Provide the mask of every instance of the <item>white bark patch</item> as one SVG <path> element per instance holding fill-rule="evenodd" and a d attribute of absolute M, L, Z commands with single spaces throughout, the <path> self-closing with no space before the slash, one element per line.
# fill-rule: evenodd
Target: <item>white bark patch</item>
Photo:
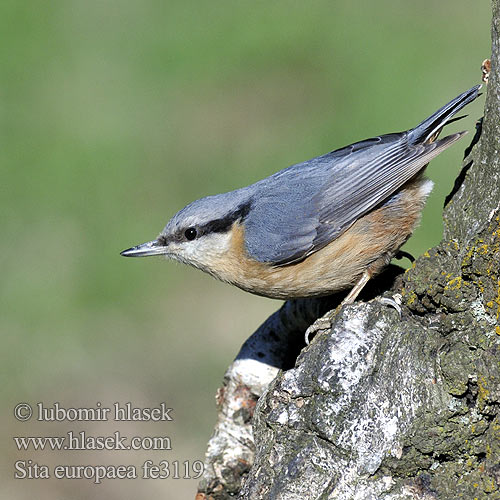
<path fill-rule="evenodd" d="M 402 457 L 402 438 L 413 422 L 418 410 L 433 393 L 433 367 L 419 364 L 407 343 L 408 336 L 413 334 L 403 320 L 388 341 L 386 323 L 377 317 L 371 304 L 357 304 L 354 308 L 346 307 L 335 325 L 335 333 L 325 340 L 317 339 L 321 344 L 321 353 L 314 372 L 307 363 L 301 363 L 295 368 L 284 373 L 279 389 L 290 397 L 290 403 L 279 407 L 270 419 L 277 424 L 303 430 L 308 434 L 320 436 L 337 449 L 341 449 L 344 459 L 324 464 L 330 475 L 338 478 L 328 498 L 338 500 L 366 500 L 391 499 L 392 480 L 387 477 L 375 480 L 371 476 L 377 471 L 385 457 Z M 303 459 L 297 458 L 305 463 L 312 458 L 312 446 L 305 446 Z M 315 349 L 314 340 L 309 349 Z M 300 406 L 293 403 L 297 400 L 301 401 Z"/>

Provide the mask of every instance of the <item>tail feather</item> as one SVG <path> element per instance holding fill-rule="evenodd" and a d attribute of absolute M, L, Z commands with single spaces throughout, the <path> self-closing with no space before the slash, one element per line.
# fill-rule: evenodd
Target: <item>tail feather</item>
<path fill-rule="evenodd" d="M 408 139 L 410 143 L 424 143 L 433 139 L 440 131 L 443 126 L 448 123 L 455 120 L 450 119 L 464 107 L 478 97 L 481 85 L 477 85 L 461 94 L 441 108 L 413 129 L 408 132 Z"/>

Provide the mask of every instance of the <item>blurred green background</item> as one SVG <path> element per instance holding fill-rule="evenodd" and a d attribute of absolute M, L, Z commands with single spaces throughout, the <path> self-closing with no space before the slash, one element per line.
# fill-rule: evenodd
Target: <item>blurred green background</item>
<path fill-rule="evenodd" d="M 410 128 L 456 95 L 479 81 L 481 60 L 489 55 L 490 2 L 463 0 L 405 2 L 382 0 L 376 2 L 328 1 L 222 2 L 54 0 L 50 2 L 4 0 L 0 6 L 1 192 L 1 274 L 2 388 L 1 398 L 2 464 L 1 499 L 172 498 L 193 498 L 196 480 L 108 480 L 97 486 L 88 480 L 14 480 L 14 461 L 30 459 L 40 464 L 140 464 L 146 459 L 201 460 L 215 420 L 214 395 L 226 368 L 247 336 L 281 303 L 246 294 L 187 267 L 152 259 L 123 259 L 120 250 L 154 238 L 171 215 L 191 200 L 244 186 L 289 165 L 371 136 Z M 174 422 L 163 424 L 73 423 L 17 423 L 12 414 L 13 406 L 20 401 L 78 407 L 130 402 L 138 406 L 154 406 L 164 401 L 174 409 Z M 68 430 L 88 429 L 89 434 L 169 435 L 174 449 L 169 452 L 17 452 L 12 435 L 62 435 Z M 432 162 L 428 172 L 436 184 L 421 225 L 405 248 L 416 256 L 440 240 L 442 229 L 440 210 L 459 169 L 467 139 Z M 480 100 L 467 109 L 470 117 L 449 129 L 473 129 L 484 103 Z"/>

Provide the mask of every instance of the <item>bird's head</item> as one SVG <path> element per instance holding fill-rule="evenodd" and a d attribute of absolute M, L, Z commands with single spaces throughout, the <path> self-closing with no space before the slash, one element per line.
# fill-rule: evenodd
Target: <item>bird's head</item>
<path fill-rule="evenodd" d="M 231 233 L 235 222 L 242 222 L 248 214 L 251 204 L 249 197 L 240 192 L 233 192 L 207 197 L 192 202 L 173 216 L 156 239 L 133 247 L 121 252 L 121 256 L 132 257 L 140 257 L 161 255 L 196 267 L 208 272 L 212 272 L 213 264 L 228 251 L 231 239 Z"/>

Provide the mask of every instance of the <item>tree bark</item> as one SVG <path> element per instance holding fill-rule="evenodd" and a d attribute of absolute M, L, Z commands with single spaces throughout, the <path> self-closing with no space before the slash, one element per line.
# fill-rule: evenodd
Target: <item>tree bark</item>
<path fill-rule="evenodd" d="M 444 211 L 445 232 L 442 242 L 419 258 L 410 270 L 396 278 L 393 269 L 379 279 L 378 285 L 393 281 L 393 290 L 402 296 L 402 316 L 376 299 L 344 307 L 333 319 L 331 330 L 318 335 L 293 363 L 306 327 L 339 299 L 289 301 L 248 340 L 224 380 L 230 390 L 219 398 L 221 414 L 207 459 L 207 468 L 197 498 L 289 499 L 388 500 L 419 499 L 500 499 L 500 78 L 500 0 L 493 0 L 492 69 L 487 90 L 484 120 L 476 135 L 477 142 L 468 153 Z M 267 366 L 261 378 L 255 376 L 257 366 Z M 371 289 L 362 300 L 370 299 L 376 291 Z M 241 408 L 248 409 L 243 419 Z"/>

